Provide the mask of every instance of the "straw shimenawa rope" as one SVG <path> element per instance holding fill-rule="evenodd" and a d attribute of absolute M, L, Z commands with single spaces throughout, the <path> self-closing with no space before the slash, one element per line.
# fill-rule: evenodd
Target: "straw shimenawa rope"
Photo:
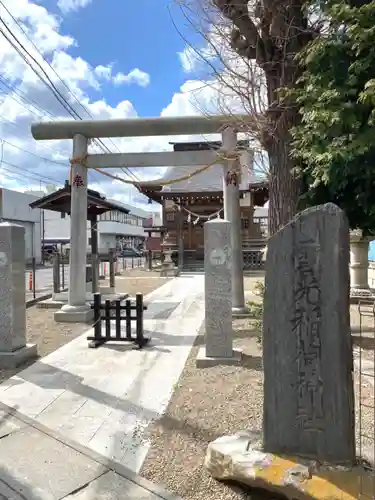
<path fill-rule="evenodd" d="M 133 185 L 139 189 L 141 185 L 148 186 L 165 186 L 188 180 L 197 175 L 207 170 L 214 165 L 226 161 L 237 160 L 240 155 L 239 151 L 228 152 L 223 150 L 218 150 L 218 156 L 214 161 L 209 164 L 199 168 L 191 173 L 174 179 L 163 181 L 159 181 L 139 182 L 122 178 L 104 171 L 98 168 L 92 169 L 99 173 L 112 179 L 129 185 Z M 81 157 L 76 156 L 70 159 L 70 186 L 72 183 L 72 166 L 78 164 L 87 168 L 87 163 L 88 154 Z"/>

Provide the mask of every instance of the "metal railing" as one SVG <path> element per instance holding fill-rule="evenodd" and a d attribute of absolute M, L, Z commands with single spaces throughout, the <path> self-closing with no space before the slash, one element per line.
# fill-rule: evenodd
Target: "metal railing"
<path fill-rule="evenodd" d="M 363 473 L 359 479 L 359 499 L 366 500 L 375 499 L 375 303 L 367 301 L 361 301 L 357 306 L 351 306 L 352 339 L 353 351 L 354 379 L 356 434 L 357 455 L 363 468 Z"/>
<path fill-rule="evenodd" d="M 121 274 L 126 271 L 143 267 L 145 266 L 145 257 L 118 257 L 114 264 L 114 274 L 117 275 Z M 109 257 L 108 260 L 101 260 L 99 267 L 99 274 L 101 278 L 106 278 L 110 276 L 110 271 L 111 261 Z"/>
<path fill-rule="evenodd" d="M 59 253 L 55 253 L 52 258 L 53 274 L 53 292 L 58 293 L 66 289 L 68 284 L 68 270 L 69 262 L 66 256 Z"/>

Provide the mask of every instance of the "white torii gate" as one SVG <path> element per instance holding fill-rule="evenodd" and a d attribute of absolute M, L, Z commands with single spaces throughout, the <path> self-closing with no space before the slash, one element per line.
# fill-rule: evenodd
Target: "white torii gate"
<path fill-rule="evenodd" d="M 246 312 L 244 294 L 239 185 L 239 175 L 234 182 L 228 182 L 228 174 L 238 169 L 239 161 L 235 155 L 237 144 L 237 131 L 239 124 L 249 122 L 250 116 L 217 116 L 211 117 L 191 116 L 189 117 L 165 117 L 157 118 L 113 120 L 40 122 L 32 125 L 31 131 L 35 140 L 52 140 L 73 139 L 71 200 L 70 263 L 68 302 L 61 310 L 59 320 L 67 322 L 83 322 L 91 320 L 92 312 L 86 301 L 86 235 L 87 213 L 87 186 L 88 168 L 140 167 L 155 166 L 200 166 L 212 163 L 220 152 L 210 151 L 108 154 L 96 154 L 88 155 L 88 140 L 98 138 L 192 135 L 213 134 L 222 133 L 223 151 L 229 159 L 220 161 L 223 165 L 224 218 L 232 223 L 233 266 L 232 271 L 232 310 L 236 313 Z"/>

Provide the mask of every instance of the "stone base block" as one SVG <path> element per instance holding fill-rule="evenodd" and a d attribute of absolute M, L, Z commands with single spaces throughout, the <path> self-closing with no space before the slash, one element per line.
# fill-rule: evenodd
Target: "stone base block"
<path fill-rule="evenodd" d="M 20 365 L 29 360 L 37 357 L 37 348 L 36 344 L 27 344 L 27 345 L 17 350 L 12 352 L 8 352 L 0 351 L 0 368 L 14 368 Z"/>
<path fill-rule="evenodd" d="M 57 301 L 52 299 L 47 299 L 36 304 L 37 308 L 48 309 L 61 309 L 66 302 Z"/>
<path fill-rule="evenodd" d="M 173 267 L 169 268 L 161 269 L 160 274 L 161 277 L 175 277 L 179 275 L 179 269 L 175 267 Z"/>
<path fill-rule="evenodd" d="M 371 289 L 350 288 L 350 303 L 353 304 L 357 304 L 362 301 L 364 302 L 373 303 L 375 302 L 375 292 Z"/>
<path fill-rule="evenodd" d="M 250 317 L 250 313 L 249 309 L 245 306 L 243 307 L 232 307 L 232 318 L 235 319 L 239 319 L 243 318 Z"/>
<path fill-rule="evenodd" d="M 59 310 L 54 313 L 54 319 L 56 322 L 67 323 L 89 323 L 93 321 L 94 315 L 94 311 L 90 309 L 81 309 L 73 310 L 75 309 L 66 310 L 64 305 L 63 308 Z"/>
<path fill-rule="evenodd" d="M 206 355 L 206 347 L 199 348 L 198 354 L 196 360 L 196 367 L 201 368 L 212 367 L 218 365 L 240 365 L 242 358 L 242 351 L 238 349 L 233 349 L 233 355 L 230 357 L 212 357 Z"/>
<path fill-rule="evenodd" d="M 310 461 L 263 452 L 259 440 L 255 442 L 253 433 L 243 432 L 235 435 L 220 437 L 208 445 L 205 461 L 205 466 L 215 479 L 226 481 L 234 481 L 250 487 L 263 489 L 272 494 L 280 494 L 291 500 L 317 500 L 321 499 L 344 500 L 355 500 L 359 498 L 372 498 L 374 491 L 374 481 L 371 471 L 361 466 L 350 467 L 321 465 L 314 461 Z"/>
<path fill-rule="evenodd" d="M 103 295 L 111 295 L 115 294 L 115 288 L 113 287 L 101 287 L 103 286 L 99 287 L 99 292 Z"/>
<path fill-rule="evenodd" d="M 59 310 L 67 304 L 66 300 L 63 301 L 61 300 L 48 299 L 37 303 L 37 308 L 52 309 Z M 123 293 L 121 294 L 102 294 L 102 301 L 109 300 L 114 301 L 118 299 L 125 300 L 128 296 L 128 294 Z M 87 302 L 93 303 L 93 296 L 91 293 L 87 298 Z"/>

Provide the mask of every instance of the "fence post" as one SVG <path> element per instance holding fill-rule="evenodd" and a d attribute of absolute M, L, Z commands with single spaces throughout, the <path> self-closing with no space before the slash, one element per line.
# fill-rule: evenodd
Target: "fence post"
<path fill-rule="evenodd" d="M 129 341 L 131 338 L 131 320 L 132 314 L 131 301 L 130 299 L 126 299 L 125 305 L 126 307 L 125 311 L 126 333 L 126 337 Z"/>
<path fill-rule="evenodd" d="M 114 259 L 114 255 L 113 250 L 109 250 L 109 284 L 110 288 L 115 288 L 115 276 Z"/>
<path fill-rule="evenodd" d="M 59 293 L 60 291 L 60 263 L 59 254 L 57 253 L 53 255 L 53 289 L 54 293 Z"/>
<path fill-rule="evenodd" d="M 102 336 L 102 332 L 101 313 L 101 294 L 99 293 L 94 293 L 94 335 L 96 340 L 101 340 Z"/>
<path fill-rule="evenodd" d="M 107 339 L 111 338 L 111 301 L 108 299 L 106 299 L 105 304 L 105 335 Z"/>
<path fill-rule="evenodd" d="M 132 255 L 132 270 L 134 267 L 134 258 Z"/>
<path fill-rule="evenodd" d="M 117 299 L 115 303 L 115 327 L 116 337 L 117 339 L 121 339 L 121 300 L 119 299 Z"/>
<path fill-rule="evenodd" d="M 36 272 L 36 260 L 34 256 L 32 259 L 32 263 L 33 281 L 33 297 L 35 300 L 36 296 L 36 288 L 35 284 Z"/>
<path fill-rule="evenodd" d="M 61 272 L 62 282 L 62 289 L 65 289 L 65 261 L 64 256 L 65 255 L 61 254 L 60 263 L 61 261 L 61 266 L 62 274 Z"/>
<path fill-rule="evenodd" d="M 144 341 L 143 332 L 143 310 L 144 312 L 143 303 L 143 294 L 141 293 L 137 293 L 136 296 L 136 337 L 139 344 L 139 346 L 143 345 L 143 339 Z"/>

